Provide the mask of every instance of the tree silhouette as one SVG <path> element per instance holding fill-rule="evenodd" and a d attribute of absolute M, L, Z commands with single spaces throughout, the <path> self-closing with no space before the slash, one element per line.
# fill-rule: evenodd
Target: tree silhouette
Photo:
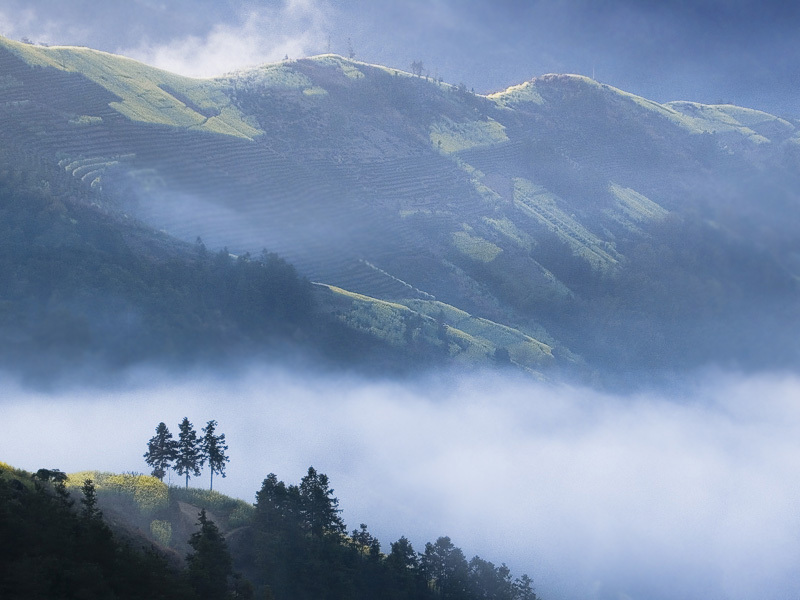
<path fill-rule="evenodd" d="M 204 459 L 199 443 L 196 432 L 188 418 L 185 416 L 179 427 L 180 432 L 177 444 L 177 454 L 174 467 L 178 474 L 186 476 L 186 487 L 187 489 L 190 475 L 199 476 Z"/>
<path fill-rule="evenodd" d="M 200 529 L 191 536 L 188 543 L 194 551 L 187 556 L 187 566 L 189 581 L 201 600 L 221 600 L 227 597 L 228 579 L 233 574 L 231 557 L 226 543 L 215 523 L 207 518 L 205 509 L 201 509 L 198 522 Z"/>
<path fill-rule="evenodd" d="M 229 447 L 225 444 L 225 434 L 215 435 L 215 429 L 218 423 L 214 420 L 210 420 L 203 430 L 204 435 L 201 441 L 201 452 L 208 464 L 211 471 L 210 490 L 213 490 L 213 476 L 215 472 L 225 478 L 225 466 L 229 459 L 225 454 Z"/>
<path fill-rule="evenodd" d="M 313 536 L 320 537 L 326 532 L 345 533 L 345 526 L 340 516 L 341 511 L 338 507 L 338 499 L 332 496 L 334 490 L 330 489 L 327 475 L 317 472 L 313 467 L 309 467 L 307 475 L 301 479 L 299 488 L 301 503 L 301 512 L 304 523 Z"/>
<path fill-rule="evenodd" d="M 167 471 L 178 456 L 177 443 L 173 438 L 164 422 L 160 422 L 156 429 L 156 434 L 148 441 L 148 450 L 144 455 L 145 460 L 148 465 L 153 468 L 152 475 L 162 481 Z"/>
<path fill-rule="evenodd" d="M 421 567 L 433 588 L 438 593 L 439 597 L 450 599 L 463 597 L 466 593 L 468 584 L 468 564 L 461 549 L 455 546 L 448 536 L 438 537 L 435 543 L 427 543 L 420 560 Z"/>
<path fill-rule="evenodd" d="M 97 506 L 97 498 L 96 489 L 92 479 L 85 479 L 81 487 L 83 497 L 80 501 L 82 506 L 81 514 L 86 521 L 100 521 L 102 518 L 102 513 Z"/>

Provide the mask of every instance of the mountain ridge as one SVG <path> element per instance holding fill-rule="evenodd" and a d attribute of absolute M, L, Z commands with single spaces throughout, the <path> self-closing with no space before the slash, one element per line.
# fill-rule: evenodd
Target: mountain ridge
<path fill-rule="evenodd" d="M 524 368 L 540 371 L 551 360 L 499 344 L 503 326 L 554 350 L 562 367 L 586 361 L 594 369 L 644 370 L 685 368 L 688 362 L 750 364 L 734 347 L 762 343 L 777 332 L 779 354 L 759 353 L 758 364 L 792 364 L 797 356 L 780 321 L 794 314 L 800 259 L 794 234 L 800 224 L 800 205 L 793 190 L 800 177 L 800 134 L 796 123 L 742 107 L 678 102 L 659 104 L 578 75 L 546 75 L 488 96 L 399 70 L 328 55 L 264 65 L 209 80 L 191 80 L 90 50 L 32 47 L 2 39 L 4 80 L 0 95 L 6 113 L 3 136 L 7 144 L 59 165 L 84 185 L 102 192 L 107 209 L 128 215 L 188 242 L 200 236 L 211 248 L 228 248 L 236 255 L 267 248 L 289 260 L 309 279 L 356 295 L 339 294 L 336 317 L 347 326 L 384 340 L 400 335 L 407 343 L 423 332 L 406 321 L 391 334 L 398 308 L 386 322 L 375 316 L 395 304 L 412 310 L 416 324 L 432 318 L 419 302 L 436 301 L 497 325 L 493 339 L 477 340 L 485 361 L 499 351 Z M 441 345 L 452 356 L 474 352 L 451 338 Z M 56 103 L 39 88 L 64 90 Z M 781 314 L 763 316 L 764 305 Z M 713 334 L 698 337 L 699 324 Z M 345 296 L 355 303 L 343 310 Z"/>

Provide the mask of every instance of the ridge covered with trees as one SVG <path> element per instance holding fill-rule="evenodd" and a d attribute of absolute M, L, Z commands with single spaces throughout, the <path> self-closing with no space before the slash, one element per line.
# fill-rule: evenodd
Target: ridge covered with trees
<path fill-rule="evenodd" d="M 212 253 L 199 239 L 195 244 L 187 244 L 124 216 L 106 194 L 85 188 L 45 162 L 33 161 L 0 148 L 0 315 L 0 365 L 40 385 L 63 376 L 81 374 L 84 378 L 113 376 L 119 368 L 156 361 L 162 366 L 180 366 L 200 362 L 220 367 L 240 365 L 242 359 L 301 354 L 320 364 L 362 364 L 401 369 L 419 364 L 429 353 L 423 347 L 419 357 L 343 326 L 337 319 L 321 310 L 312 285 L 293 266 L 272 252 L 234 256 L 224 249 Z"/>
<path fill-rule="evenodd" d="M 405 536 L 391 544 L 387 553 L 363 523 L 349 534 L 328 477 L 311 466 L 298 484 L 287 485 L 271 473 L 264 480 L 254 505 L 228 499 L 215 492 L 167 487 L 152 476 L 69 475 L 55 469 L 42 469 L 33 475 L 0 462 L 0 537 L 19 543 L 4 544 L 0 558 L 0 596 L 13 600 L 32 598 L 171 598 L 191 600 L 226 600 L 254 598 L 354 600 L 380 598 L 403 600 L 536 600 L 532 579 L 526 575 L 514 578 L 506 565 L 497 566 L 477 556 L 470 559 L 446 535 L 416 551 Z M 197 515 L 188 529 L 179 527 L 180 516 L 189 508 Z M 141 519 L 152 519 L 150 536 L 142 537 Z M 164 532 L 186 532 L 186 540 L 176 540 Z M 113 526 L 107 525 L 105 513 L 113 514 Z M 73 496 L 80 493 L 78 506 Z"/>

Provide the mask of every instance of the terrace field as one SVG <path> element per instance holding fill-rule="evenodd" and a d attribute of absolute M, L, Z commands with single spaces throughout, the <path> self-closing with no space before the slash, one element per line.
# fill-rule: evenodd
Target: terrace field
<path fill-rule="evenodd" d="M 675 368 L 696 353 L 708 360 L 734 360 L 735 348 L 757 347 L 769 338 L 782 348 L 793 333 L 763 314 L 756 300 L 763 298 L 793 315 L 800 272 L 800 247 L 795 234 L 800 223 L 798 123 L 744 108 L 681 102 L 659 104 L 577 75 L 547 75 L 489 96 L 397 70 L 329 55 L 262 66 L 211 80 L 192 80 L 86 48 L 47 48 L 0 39 L 0 141 L 31 164 L 55 164 L 65 175 L 96 193 L 96 208 L 124 219 L 133 219 L 191 244 L 199 237 L 208 248 L 238 255 L 276 252 L 319 286 L 315 292 L 342 325 L 392 345 L 420 344 L 426 351 L 490 364 L 497 352 L 526 370 L 544 372 L 556 366 L 615 365 L 618 369 Z M 692 324 L 700 317 L 714 333 L 713 339 Z"/>

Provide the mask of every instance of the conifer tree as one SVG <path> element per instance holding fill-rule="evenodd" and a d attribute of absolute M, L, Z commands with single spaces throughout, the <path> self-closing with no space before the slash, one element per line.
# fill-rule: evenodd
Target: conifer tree
<path fill-rule="evenodd" d="M 232 560 L 225 541 L 215 523 L 207 518 L 205 509 L 202 509 L 199 518 L 200 529 L 191 536 L 188 543 L 195 550 L 187 556 L 187 568 L 190 583 L 201 600 L 222 600 L 227 597 L 228 583 L 228 578 L 233 575 Z"/>
<path fill-rule="evenodd" d="M 174 440 L 165 423 L 161 422 L 156 428 L 156 434 L 148 441 L 148 450 L 144 455 L 145 460 L 148 465 L 153 468 L 152 475 L 162 481 L 168 470 L 176 459 L 178 454 L 177 447 L 177 442 Z"/>
<path fill-rule="evenodd" d="M 301 479 L 299 489 L 301 504 L 301 513 L 305 525 L 312 535 L 319 537 L 328 532 L 335 533 L 344 533 L 346 529 L 340 515 L 341 511 L 338 507 L 338 499 L 332 496 L 334 490 L 329 487 L 329 481 L 327 475 L 317 472 L 313 467 L 309 467 L 307 475 Z"/>
<path fill-rule="evenodd" d="M 210 420 L 203 430 L 204 435 L 201 442 L 201 450 L 204 458 L 208 463 L 211 473 L 210 486 L 210 490 L 213 490 L 213 476 L 215 472 L 225 478 L 225 466 L 229 459 L 225 454 L 229 447 L 225 444 L 225 434 L 215 435 L 215 430 L 218 423 L 214 420 Z"/>
<path fill-rule="evenodd" d="M 92 479 L 85 479 L 81 488 L 83 497 L 80 501 L 82 506 L 82 515 L 86 521 L 97 521 L 102 519 L 102 513 L 97 506 L 97 498 L 96 489 Z"/>
<path fill-rule="evenodd" d="M 179 436 L 177 444 L 177 454 L 174 467 L 178 474 L 186 476 L 186 487 L 187 489 L 190 475 L 199 476 L 204 459 L 199 443 L 196 432 L 188 418 L 184 417 L 183 421 L 179 424 Z"/>

